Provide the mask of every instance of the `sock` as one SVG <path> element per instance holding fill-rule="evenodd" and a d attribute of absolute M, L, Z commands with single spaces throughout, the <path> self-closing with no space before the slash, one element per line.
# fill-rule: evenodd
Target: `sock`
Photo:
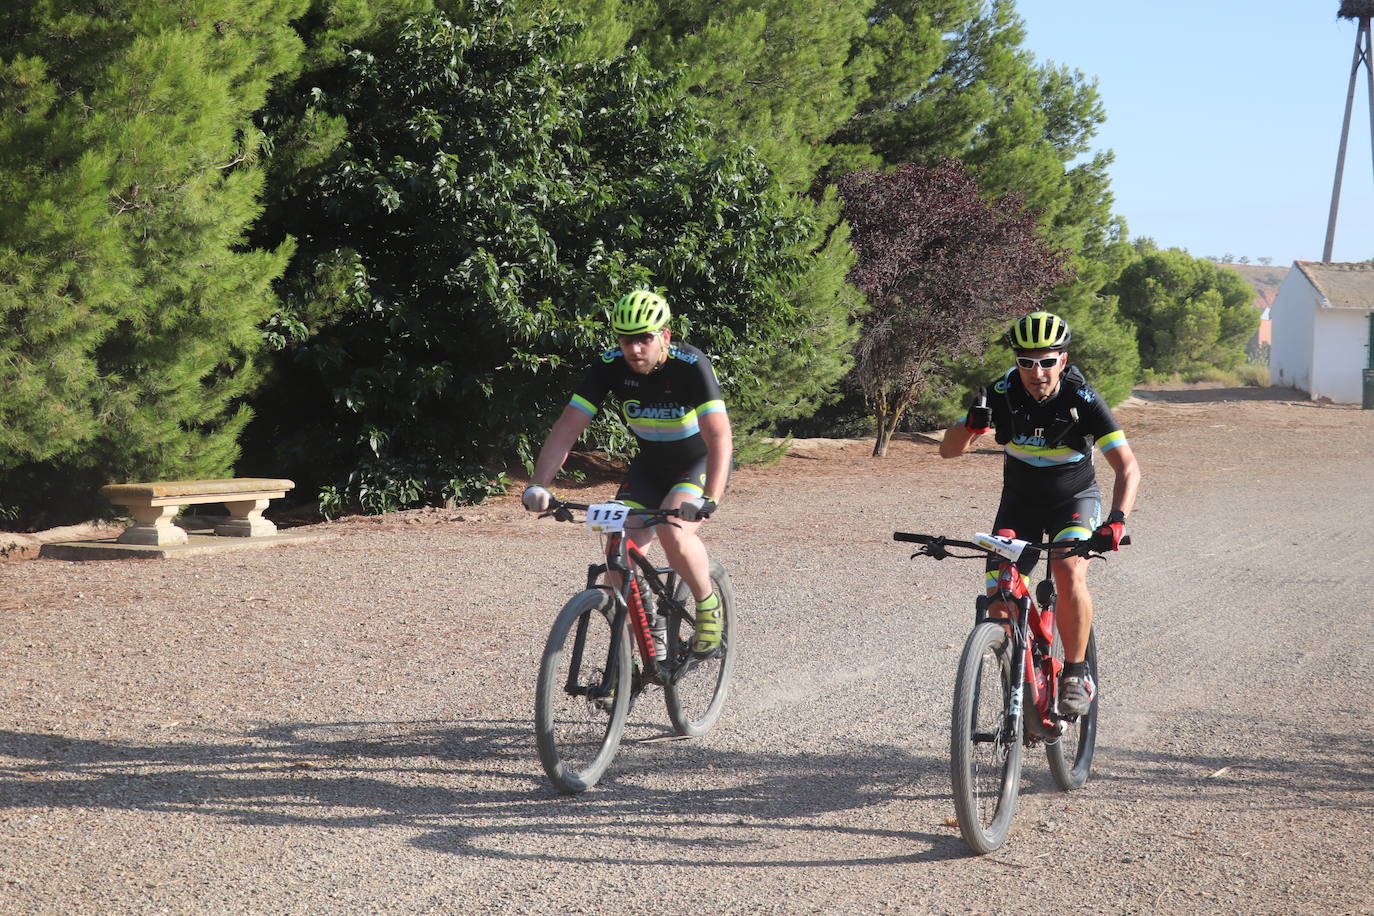
<path fill-rule="evenodd" d="M 1066 677 L 1077 677 L 1081 678 L 1089 674 L 1087 662 L 1066 662 L 1064 668 L 1063 675 Z"/>
<path fill-rule="evenodd" d="M 696 602 L 696 608 L 699 610 L 713 610 L 719 606 L 719 598 L 713 591 L 707 598 Z"/>

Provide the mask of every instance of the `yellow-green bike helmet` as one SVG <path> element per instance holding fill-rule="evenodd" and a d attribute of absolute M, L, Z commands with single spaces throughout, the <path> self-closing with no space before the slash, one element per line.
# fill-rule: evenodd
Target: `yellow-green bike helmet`
<path fill-rule="evenodd" d="M 648 290 L 633 290 L 621 297 L 613 309 L 611 324 L 615 333 L 619 335 L 631 335 L 658 331 L 668 324 L 671 316 L 667 301 L 663 296 Z"/>
<path fill-rule="evenodd" d="M 1064 349 L 1072 338 L 1068 324 L 1058 316 L 1044 311 L 1036 311 L 1022 317 L 1016 321 L 1009 332 L 1010 344 L 1014 350 Z"/>

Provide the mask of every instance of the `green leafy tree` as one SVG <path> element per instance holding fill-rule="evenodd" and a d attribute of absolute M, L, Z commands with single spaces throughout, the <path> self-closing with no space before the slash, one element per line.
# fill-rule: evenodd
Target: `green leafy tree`
<path fill-rule="evenodd" d="M 834 354 L 828 361 L 841 360 L 861 296 L 843 283 L 853 259 L 833 193 L 808 194 L 820 173 L 837 161 L 876 162 L 866 151 L 836 147 L 827 139 L 855 113 L 866 95 L 871 56 L 855 44 L 867 29 L 870 0 L 840 0 L 827 6 L 822 16 L 810 0 L 519 0 L 520 14 L 536 22 L 559 16 L 587 24 L 560 52 L 572 60 L 600 60 L 631 46 L 639 48 L 656 68 L 676 77 L 679 91 L 691 97 L 706 126 L 701 146 L 705 155 L 720 155 L 744 143 L 752 146 L 786 191 L 796 194 L 792 207 L 815 228 L 808 244 L 817 250 L 808 271 L 812 282 L 792 285 L 788 294 L 796 311 L 810 316 L 817 353 Z M 763 376 L 773 381 L 760 395 L 790 404 L 795 383 L 810 391 L 811 367 L 780 351 L 772 358 L 788 364 L 771 367 Z"/>
<path fill-rule="evenodd" d="M 1111 222 L 1110 199 L 1105 178 L 1111 153 L 1092 154 L 1091 139 L 1106 116 L 1094 81 L 1066 67 L 1040 63 L 1022 47 L 1025 29 L 1010 0 L 897 0 L 877 4 L 870 14 L 871 25 L 857 52 L 873 69 L 868 93 L 855 116 L 840 127 L 831 142 L 869 149 L 888 167 L 903 163 L 932 164 L 955 157 L 973 169 L 984 194 L 1018 193 L 1035 212 L 1042 228 L 1055 232 L 1054 243 L 1077 251 L 1086 227 Z"/>
<path fill-rule="evenodd" d="M 484 467 L 530 456 L 591 356 L 608 343 L 605 323 L 610 302 L 632 284 L 652 284 L 668 292 L 679 335 L 710 352 L 735 414 L 745 427 L 807 410 L 841 372 L 852 331 L 832 317 L 846 287 L 827 263 L 846 256 L 842 234 L 825 241 L 813 220 L 754 154 L 738 148 L 707 155 L 705 127 L 676 89 L 636 54 L 591 64 L 569 58 L 570 29 L 559 24 L 520 28 L 508 5 L 493 0 L 466 3 L 463 17 L 418 16 L 351 51 L 340 65 L 307 74 L 262 120 L 271 136 L 310 121 L 334 124 L 341 140 L 324 158 L 294 160 L 285 197 L 272 207 L 259 231 L 261 239 L 296 237 L 300 248 L 281 286 L 285 306 L 268 327 L 280 348 L 272 387 L 254 402 L 260 414 L 250 435 L 253 451 L 371 510 L 482 495 Z M 827 308 L 799 308 L 811 296 Z"/>
<path fill-rule="evenodd" d="M 655 67 L 678 77 L 710 127 L 710 151 L 751 143 L 786 188 L 803 193 L 837 152 L 827 139 L 854 115 L 866 95 L 872 57 L 856 44 L 868 29 L 869 0 L 834 0 L 821 16 L 810 0 L 645 0 L 635 3 L 613 0 L 522 0 L 519 6 L 530 17 L 566 16 L 587 26 L 569 46 L 588 59 L 608 58 L 632 45 L 641 49 Z"/>
<path fill-rule="evenodd" d="M 250 120 L 275 76 L 293 67 L 302 46 L 288 23 L 302 8 L 296 0 L 232 0 L 165 5 L 118 0 L 102 3 L 12 4 L 0 11 L 0 367 L 0 491 L 30 525 L 68 521 L 101 510 L 95 490 L 110 480 L 222 475 L 237 457 L 235 439 L 249 415 L 240 402 L 259 378 L 260 324 L 273 309 L 272 281 L 284 268 L 290 246 L 265 251 L 244 247 L 244 230 L 258 215 L 260 133 Z"/>
<path fill-rule="evenodd" d="M 1231 370 L 1245 359 L 1244 345 L 1259 327 L 1259 311 L 1253 307 L 1254 289 L 1236 272 L 1178 249 L 1159 250 L 1147 243 L 1140 246 L 1140 256 L 1123 270 L 1118 280 L 1109 286 L 1107 291 L 1119 297 L 1122 313 L 1137 329 L 1142 366 L 1159 372 L 1193 374 L 1212 367 Z"/>
<path fill-rule="evenodd" d="M 986 343 L 988 327 L 1039 305 L 1045 294 L 1065 278 L 1064 253 L 1051 249 L 1036 232 L 1033 217 L 1014 196 L 987 202 L 962 166 L 952 160 L 933 167 L 904 166 L 887 173 L 859 171 L 844 176 L 839 183 L 845 217 L 854 229 L 853 241 L 859 257 L 851 278 L 871 303 L 858 346 L 857 376 L 879 425 L 873 455 L 882 457 L 907 408 L 939 378 L 946 358 L 979 355 Z"/>
<path fill-rule="evenodd" d="M 1011 3 L 982 0 L 904 0 L 834 8 L 834 15 L 816 17 L 811 5 L 755 0 L 721 3 L 576 1 L 561 6 L 587 18 L 594 34 L 624 34 L 625 26 L 656 63 L 683 68 L 685 83 L 704 103 L 720 139 L 737 137 L 754 143 L 797 184 L 860 167 L 914 163 L 932 165 L 954 156 L 974 168 L 980 189 L 990 197 L 1015 191 L 1037 214 L 1038 226 L 1052 245 L 1073 251 L 1074 277 L 1052 296 L 1049 303 L 1083 328 L 1082 351 L 1106 389 L 1125 397 L 1138 366 L 1132 335 L 1121 324 L 1114 300 L 1097 294 L 1130 257 L 1123 223 L 1113 215 L 1107 172 L 1112 154 L 1091 151 L 1091 139 L 1105 116 L 1094 82 L 1069 68 L 1041 64 L 1022 48 L 1024 29 Z M 956 396 L 937 385 L 918 398 L 924 412 L 946 412 Z M 990 371 L 980 363 L 967 368 L 976 377 Z M 951 374 L 967 359 L 950 359 Z M 823 211 L 825 224 L 833 222 L 833 211 Z"/>
<path fill-rule="evenodd" d="M 1099 293 L 1132 257 L 1123 221 L 1113 215 L 1108 173 L 1111 153 L 1091 151 L 1091 139 L 1105 116 L 1095 82 L 1068 68 L 1040 63 L 1021 47 L 1025 31 L 1011 3 L 980 0 L 898 0 L 876 4 L 870 12 L 870 26 L 854 51 L 871 69 L 867 92 L 855 114 L 829 138 L 831 147 L 858 162 L 877 160 L 890 169 L 908 162 L 930 166 L 955 157 L 971 168 L 981 192 L 991 199 L 1014 192 L 1036 216 L 1037 230 L 1051 246 L 1071 253 L 1069 278 L 1042 303 L 1065 316 L 1075 327 L 1075 354 L 1107 397 L 1116 402 L 1128 394 L 1139 367 L 1133 333 L 1119 315 L 1114 298 Z M 992 322 L 980 353 L 950 353 L 939 357 L 938 383 L 926 386 L 907 410 L 916 427 L 941 423 L 960 410 L 966 387 L 978 384 L 1005 365 L 1011 354 L 996 342 L 1002 328 Z M 834 421 L 839 428 L 854 428 L 854 419 L 841 416 Z M 859 386 L 850 378 L 845 387 L 855 391 Z M 835 168 L 846 161 L 837 151 Z"/>

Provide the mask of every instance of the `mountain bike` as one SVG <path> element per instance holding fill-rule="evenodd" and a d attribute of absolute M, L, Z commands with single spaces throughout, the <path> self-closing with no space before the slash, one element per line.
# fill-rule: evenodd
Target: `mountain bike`
<path fill-rule="evenodd" d="M 1053 780 L 1063 792 L 1079 788 L 1088 780 L 1095 746 L 1100 691 L 1095 636 L 1090 629 L 1085 661 L 1098 690 L 1086 715 L 1065 715 L 1058 711 L 1059 676 L 1064 666 L 1063 646 L 1055 622 L 1055 586 L 1048 572 L 1032 597 L 1027 581 L 1042 552 L 1050 551 L 1050 561 L 1071 555 L 1103 559 L 1092 540 L 1036 543 L 1018 539 L 1003 531 L 996 536 L 976 533 L 971 541 L 894 531 L 893 540 L 921 544 L 915 556 L 968 559 L 999 558 L 996 594 L 977 596 L 974 626 L 962 650 L 955 682 L 951 735 L 951 781 L 960 833 L 967 844 L 980 855 L 1001 847 L 1009 832 L 1018 800 L 1023 747 L 1044 743 Z M 1011 610 L 1011 617 L 990 616 L 990 607 L 999 602 Z M 973 550 L 970 554 L 950 553 L 950 548 Z"/>
<path fill-rule="evenodd" d="M 536 695 L 535 726 L 540 763 L 555 786 L 566 794 L 586 791 L 599 781 L 617 752 L 631 705 L 647 685 L 662 686 L 668 714 L 678 736 L 703 736 L 719 719 L 734 669 L 736 643 L 733 588 L 725 569 L 713 559 L 709 572 L 722 609 L 722 644 L 710 657 L 697 657 L 691 651 L 695 622 L 695 602 L 688 586 L 672 568 L 654 566 L 626 535 L 625 523 L 636 516 L 644 527 L 672 523 L 679 510 L 636 509 L 617 502 L 590 505 L 557 500 L 544 516 L 574 522 L 574 512 L 583 512 L 587 529 L 605 537 L 605 563 L 589 565 L 585 589 L 571 598 L 555 619 L 542 655 Z"/>

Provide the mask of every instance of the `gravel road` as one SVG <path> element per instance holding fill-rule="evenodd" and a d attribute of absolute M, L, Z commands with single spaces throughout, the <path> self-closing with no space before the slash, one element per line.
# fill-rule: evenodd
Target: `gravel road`
<path fill-rule="evenodd" d="M 1374 616 L 1361 592 L 1374 512 L 1374 412 L 1217 392 L 1142 392 L 1118 412 L 1144 469 L 1131 546 L 1092 570 L 1103 681 L 1098 751 L 1092 781 L 1076 794 L 1056 792 L 1040 751 L 1028 754 L 1019 813 L 1009 843 L 990 857 L 970 856 L 952 825 L 947 771 L 949 694 L 979 579 L 975 564 L 909 559 L 893 529 L 965 535 L 986 528 L 997 502 L 1001 458 L 989 451 L 942 463 L 928 440 L 899 440 L 886 460 L 868 458 L 868 444 L 807 443 L 771 469 L 743 469 L 707 536 L 738 590 L 742 655 L 723 721 L 704 739 L 675 741 L 658 693 L 641 697 L 609 775 L 587 795 L 563 798 L 549 787 L 536 760 L 531 722 L 537 659 L 552 616 L 580 582 L 597 544 L 582 528 L 529 518 L 509 499 L 476 509 L 419 511 L 329 523 L 327 541 L 174 561 L 0 563 L 0 913 L 1156 913 L 1374 913 L 1368 875 L 1374 863 Z M 576 495 L 610 495 L 596 483 Z"/>

